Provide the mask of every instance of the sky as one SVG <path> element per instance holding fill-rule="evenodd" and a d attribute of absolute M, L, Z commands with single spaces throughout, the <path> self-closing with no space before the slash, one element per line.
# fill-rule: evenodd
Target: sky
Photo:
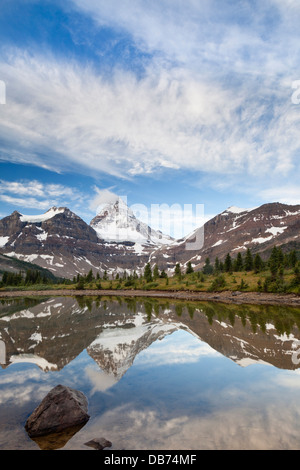
<path fill-rule="evenodd" d="M 126 199 L 129 206 L 144 207 L 153 228 L 160 228 L 150 213 L 154 205 L 164 207 L 163 217 L 176 219 L 179 232 L 184 235 L 206 220 L 232 206 L 250 208 L 271 202 L 300 204 L 299 167 L 300 145 L 300 0 L 131 0 L 2 0 L 0 15 L 0 219 L 17 210 L 23 214 L 40 214 L 55 206 L 66 206 L 89 223 L 109 194 L 114 194 Z M 183 208 L 185 204 L 191 207 L 193 216 L 187 222 Z M 204 208 L 199 218 L 197 207 Z"/>

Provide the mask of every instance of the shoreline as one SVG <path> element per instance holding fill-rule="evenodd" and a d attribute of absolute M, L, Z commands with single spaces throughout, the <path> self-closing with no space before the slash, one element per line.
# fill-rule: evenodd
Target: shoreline
<path fill-rule="evenodd" d="M 106 296 L 129 297 L 146 297 L 192 301 L 208 301 L 224 303 L 249 304 L 274 305 L 300 306 L 300 296 L 293 294 L 280 294 L 272 293 L 250 292 L 231 291 L 211 292 L 167 291 L 158 291 L 152 290 L 148 291 L 140 290 L 81 290 L 68 289 L 64 290 L 25 291 L 0 291 L 0 299 L 24 297 L 53 296 L 53 297 L 62 296 Z"/>

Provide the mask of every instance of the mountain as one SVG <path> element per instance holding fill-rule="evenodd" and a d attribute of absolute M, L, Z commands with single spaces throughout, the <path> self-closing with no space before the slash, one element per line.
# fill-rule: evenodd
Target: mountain
<path fill-rule="evenodd" d="M 137 219 L 133 213 L 120 198 L 103 206 L 89 225 L 66 207 L 53 207 L 43 215 L 27 216 L 15 211 L 11 215 L 0 220 L 0 254 L 38 265 L 49 270 L 57 277 L 72 278 L 78 274 L 86 274 L 92 269 L 94 273 L 107 271 L 109 275 L 128 271 L 141 273 L 148 261 L 172 273 L 177 262 L 185 265 L 190 261 L 196 270 L 202 268 L 208 256 L 213 262 L 216 257 L 223 260 L 228 252 L 233 256 L 239 252 L 244 253 L 249 247 L 253 253 L 259 252 L 264 256 L 268 255 L 274 245 L 281 245 L 285 251 L 300 247 L 300 205 L 293 206 L 276 203 L 266 204 L 258 208 L 246 209 L 231 207 L 207 222 L 204 226 L 199 228 L 183 240 L 174 240 L 170 237 L 152 229 L 146 224 Z"/>
<path fill-rule="evenodd" d="M 89 225 L 66 207 L 53 207 L 43 214 L 32 216 L 23 215 L 16 211 L 11 215 L 0 220 L 0 253 L 26 262 L 33 263 L 49 270 L 58 277 L 72 278 L 78 274 L 86 274 L 92 269 L 95 273 L 99 271 L 111 273 L 122 272 L 126 270 L 141 272 L 149 258 L 150 253 L 162 244 L 172 240 L 172 238 L 152 230 L 136 218 L 126 205 L 121 206 L 119 202 L 115 202 L 112 206 L 106 207 Z M 119 241 L 116 237 L 118 233 L 122 234 Z"/>
<path fill-rule="evenodd" d="M 202 227 L 196 230 L 184 239 L 176 241 L 166 247 L 162 247 L 151 254 L 151 264 L 158 263 L 160 269 L 173 270 L 177 262 L 185 265 L 190 261 L 196 270 L 202 268 L 207 257 L 213 262 L 217 256 L 222 262 L 229 252 L 234 258 L 239 252 L 245 253 L 248 247 L 254 254 L 258 252 L 264 257 L 268 256 L 275 245 L 281 246 L 284 251 L 300 247 L 300 205 L 288 205 L 277 203 L 269 203 L 253 209 L 244 209 L 233 206 L 210 220 Z M 203 240 L 203 246 L 198 243 Z"/>
<path fill-rule="evenodd" d="M 0 221 L 0 245 L 2 253 L 8 256 L 17 258 L 24 261 L 36 264 L 47 269 L 52 272 L 57 276 L 66 277 L 72 277 L 75 273 L 85 269 L 88 262 L 85 258 L 86 253 L 93 253 L 98 241 L 96 233 L 81 219 L 67 208 L 63 207 L 58 208 L 54 207 L 44 214 L 36 216 L 29 216 L 23 215 L 16 211 L 14 213 Z"/>
<path fill-rule="evenodd" d="M 116 200 L 104 205 L 103 206 L 95 218 L 91 221 L 90 225 L 97 233 L 99 240 L 117 242 L 132 242 L 144 246 L 156 247 L 162 245 L 170 244 L 174 239 L 168 235 L 164 235 L 161 231 L 156 231 L 136 218 L 133 212 L 121 198 L 117 198 Z"/>

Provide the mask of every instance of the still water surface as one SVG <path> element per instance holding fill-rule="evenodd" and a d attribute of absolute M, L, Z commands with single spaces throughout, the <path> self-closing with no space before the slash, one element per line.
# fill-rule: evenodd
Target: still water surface
<path fill-rule="evenodd" d="M 90 421 L 72 436 L 54 444 L 54 448 L 92 450 L 84 444 L 94 438 L 104 437 L 112 442 L 112 450 L 145 449 L 149 450 L 254 449 L 300 449 L 300 341 L 300 310 L 296 308 L 234 305 L 117 298 L 60 297 L 29 299 L 3 300 L 0 305 L 0 449 L 39 449 L 50 444 L 38 444 L 27 436 L 24 426 L 27 418 L 50 390 L 60 383 L 84 392 L 88 400 Z"/>

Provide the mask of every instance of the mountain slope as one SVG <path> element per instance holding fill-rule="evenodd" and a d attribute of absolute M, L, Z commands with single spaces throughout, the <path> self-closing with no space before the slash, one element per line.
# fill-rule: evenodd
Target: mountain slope
<path fill-rule="evenodd" d="M 29 216 L 23 215 L 16 211 L 12 215 L 5 218 L 0 221 L 0 229 L 1 251 L 8 256 L 17 258 L 21 260 L 36 264 L 49 270 L 58 276 L 65 277 L 71 277 L 84 266 L 80 262 L 81 255 L 92 250 L 92 247 L 97 244 L 97 237 L 94 231 L 81 219 L 67 208 L 59 208 L 53 207 L 44 214 L 37 216 Z"/>
<path fill-rule="evenodd" d="M 122 218 L 119 217 L 119 206 L 115 204 L 105 208 L 104 213 L 97 216 L 91 225 L 86 224 L 82 219 L 65 207 L 53 207 L 44 214 L 32 216 L 23 215 L 16 211 L 11 215 L 0 220 L 0 252 L 7 256 L 38 265 L 51 271 L 56 276 L 68 278 L 72 278 L 78 274 L 86 274 L 92 269 L 94 273 L 107 271 L 109 275 L 126 270 L 139 272 L 143 270 L 151 252 L 159 246 L 158 242 L 164 243 L 172 239 L 150 229 L 144 224 L 138 221 L 127 207 L 122 207 Z M 106 230 L 106 239 L 102 237 L 99 230 Z M 120 234 L 120 242 L 114 235 Z M 121 234 L 128 235 L 124 238 Z"/>
<path fill-rule="evenodd" d="M 156 250 L 151 257 L 151 264 L 158 263 L 160 268 L 172 270 L 177 262 L 186 265 L 190 260 L 196 269 L 203 266 L 207 257 L 214 261 L 216 257 L 223 261 L 228 252 L 234 257 L 240 252 L 244 254 L 249 247 L 253 253 L 260 252 L 264 257 L 276 245 L 288 248 L 300 246 L 300 205 L 293 206 L 276 203 L 270 203 L 257 208 L 249 209 L 242 209 L 235 207 L 231 207 L 207 222 L 202 229 L 199 229 L 189 236 L 170 245 Z M 187 249 L 187 243 L 191 248 L 193 242 L 203 234 L 199 231 L 203 232 L 204 242 L 202 247 L 198 249 L 195 242 L 195 250 Z"/>
<path fill-rule="evenodd" d="M 40 271 L 41 275 L 46 277 L 54 281 L 59 279 L 54 276 L 50 271 L 35 264 L 24 261 L 19 260 L 19 259 L 6 256 L 7 255 L 0 254 L 0 278 L 1 280 L 2 273 L 6 271 L 11 273 L 26 272 L 30 270 Z"/>

